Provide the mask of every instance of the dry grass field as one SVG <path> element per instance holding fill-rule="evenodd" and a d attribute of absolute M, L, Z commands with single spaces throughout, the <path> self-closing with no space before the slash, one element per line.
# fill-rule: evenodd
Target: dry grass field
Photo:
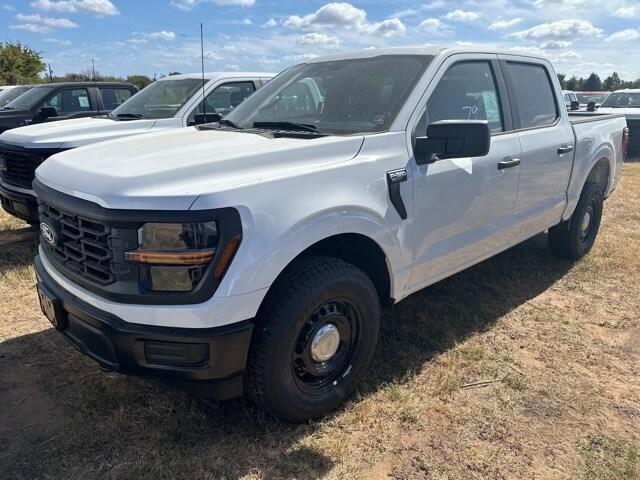
<path fill-rule="evenodd" d="M 622 183 L 607 204 L 600 235 L 592 254 L 575 264 L 550 257 L 544 234 L 413 296 L 385 313 L 377 356 L 370 375 L 354 399 L 337 413 L 306 425 L 292 426 L 273 421 L 244 400 L 219 403 L 196 398 L 149 381 L 101 371 L 54 332 L 38 310 L 31 264 L 36 242 L 30 241 L 0 246 L 0 477 L 10 479 L 159 479 L 182 478 L 213 479 L 384 479 L 640 479 L 640 191 L 640 164 L 626 164 Z M 7 229 L 23 226 L 0 214 L 0 245 Z"/>

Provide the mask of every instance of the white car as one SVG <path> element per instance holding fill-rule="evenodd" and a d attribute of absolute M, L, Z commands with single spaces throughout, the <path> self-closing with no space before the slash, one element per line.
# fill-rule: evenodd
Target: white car
<path fill-rule="evenodd" d="M 613 92 L 610 96 L 606 98 L 597 112 L 608 114 L 613 113 L 624 114 L 627 120 L 630 135 L 629 144 L 629 154 L 635 157 L 640 156 L 640 89 L 626 89 Z"/>
<path fill-rule="evenodd" d="M 549 61 L 535 56 L 470 48 L 427 47 L 371 50 L 315 58 L 283 72 L 217 123 L 107 142 L 54 155 L 35 172 L 42 232 L 36 266 L 42 311 L 66 339 L 105 368 L 126 373 L 153 376 L 209 396 L 226 399 L 246 392 L 268 411 L 288 421 L 299 422 L 336 409 L 357 387 L 374 355 L 382 306 L 399 302 L 411 294 L 549 229 L 551 251 L 574 260 L 588 253 L 597 237 L 604 199 L 615 189 L 622 171 L 626 124 L 622 115 L 569 118 L 556 75 Z"/>
<path fill-rule="evenodd" d="M 569 111 L 576 111 L 580 109 L 580 105 L 577 97 L 575 92 L 566 90 L 562 90 L 565 106 Z"/>
<path fill-rule="evenodd" d="M 260 72 L 217 72 L 205 74 L 204 91 L 207 107 L 203 111 L 203 75 L 198 73 L 168 76 L 154 82 L 132 97 L 118 105 L 118 99 L 114 98 L 113 112 L 106 116 L 81 118 L 48 123 L 42 123 L 8 130 L 0 135 L 0 199 L 5 210 L 12 215 L 32 223 L 38 222 L 37 203 L 31 185 L 35 177 L 35 169 L 52 154 L 97 142 L 157 131 L 168 130 L 215 120 L 226 114 L 269 80 L 275 74 Z"/>

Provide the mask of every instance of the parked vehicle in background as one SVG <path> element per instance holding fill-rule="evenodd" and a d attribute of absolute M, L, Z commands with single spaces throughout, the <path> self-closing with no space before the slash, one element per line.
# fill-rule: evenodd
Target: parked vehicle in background
<path fill-rule="evenodd" d="M 629 155 L 636 158 L 640 157 L 640 89 L 626 89 L 613 92 L 602 104 L 598 111 L 600 113 L 617 113 L 624 114 L 626 118 L 629 131 Z"/>
<path fill-rule="evenodd" d="M 625 120 L 622 115 L 571 118 L 566 110 L 557 77 L 549 61 L 535 56 L 470 48 L 427 47 L 371 50 L 315 58 L 285 71 L 216 123 L 106 142 L 56 154 L 37 169 L 34 188 L 38 195 L 42 235 L 36 265 L 42 311 L 66 339 L 105 368 L 132 374 L 155 376 L 209 396 L 227 399 L 245 392 L 271 413 L 294 423 L 337 409 L 365 376 L 377 342 L 381 308 L 549 229 L 551 251 L 574 260 L 588 253 L 598 233 L 604 200 L 615 188 L 622 172 Z"/>
<path fill-rule="evenodd" d="M 0 133 L 10 129 L 25 125 L 50 121 L 99 115 L 107 113 L 115 108 L 137 92 L 137 87 L 131 84 L 116 82 L 66 82 L 44 84 L 35 86 L 4 106 L 0 112 Z"/>
<path fill-rule="evenodd" d="M 602 103 L 610 94 L 610 92 L 596 92 L 585 91 L 581 92 L 576 92 L 577 99 L 580 103 L 580 110 L 586 110 L 593 111 L 599 107 Z M 591 104 L 591 107 L 588 105 Z"/>
<path fill-rule="evenodd" d="M 35 85 L 26 85 L 22 86 L 17 86 L 6 89 L 0 90 L 0 110 L 4 107 L 9 103 L 24 93 L 31 89 Z"/>
<path fill-rule="evenodd" d="M 574 91 L 563 90 L 562 92 L 565 104 L 566 110 L 574 111 L 579 110 L 580 106 L 579 102 L 576 95 Z"/>
<path fill-rule="evenodd" d="M 152 83 L 135 96 L 128 99 L 106 116 L 76 119 L 27 126 L 11 130 L 0 135 L 0 197 L 3 207 L 8 213 L 32 223 L 38 223 L 37 201 L 31 185 L 35 177 L 35 169 L 52 154 L 62 151 L 106 140 L 161 130 L 172 129 L 215 120 L 228 113 L 272 77 L 271 73 L 216 72 L 205 75 L 206 110 L 202 105 L 203 86 L 201 73 L 169 76 Z M 202 118 L 205 109 L 207 119 Z"/>

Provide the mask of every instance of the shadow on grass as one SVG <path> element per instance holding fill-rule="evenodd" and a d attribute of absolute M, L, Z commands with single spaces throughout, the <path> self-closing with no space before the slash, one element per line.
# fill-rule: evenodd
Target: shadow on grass
<path fill-rule="evenodd" d="M 304 437 L 312 435 L 323 421 L 301 426 L 284 425 L 267 417 L 246 401 L 210 402 L 168 389 L 152 382 L 99 371 L 92 362 L 73 350 L 52 329 L 6 341 L 0 348 L 0 445 L 10 445 L 6 452 L 0 451 L 0 460 L 10 478 L 234 478 L 253 475 L 264 479 L 287 478 L 312 479 L 320 477 L 332 467 L 331 458 L 305 445 Z M 414 295 L 385 312 L 376 361 L 361 391 L 366 396 L 387 383 L 409 377 L 431 358 L 475 332 L 486 330 L 501 316 L 547 289 L 571 268 L 571 263 L 551 258 L 545 235 L 540 235 L 496 257 Z"/>

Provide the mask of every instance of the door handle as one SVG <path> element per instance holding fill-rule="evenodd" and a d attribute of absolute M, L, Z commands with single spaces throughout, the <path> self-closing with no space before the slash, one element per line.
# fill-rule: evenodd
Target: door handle
<path fill-rule="evenodd" d="M 573 145 L 563 145 L 559 147 L 557 151 L 558 155 L 562 155 L 563 154 L 572 152 L 574 148 Z"/>
<path fill-rule="evenodd" d="M 498 163 L 498 169 L 500 170 L 515 167 L 521 164 L 521 160 L 517 158 L 511 159 L 508 158 Z"/>

